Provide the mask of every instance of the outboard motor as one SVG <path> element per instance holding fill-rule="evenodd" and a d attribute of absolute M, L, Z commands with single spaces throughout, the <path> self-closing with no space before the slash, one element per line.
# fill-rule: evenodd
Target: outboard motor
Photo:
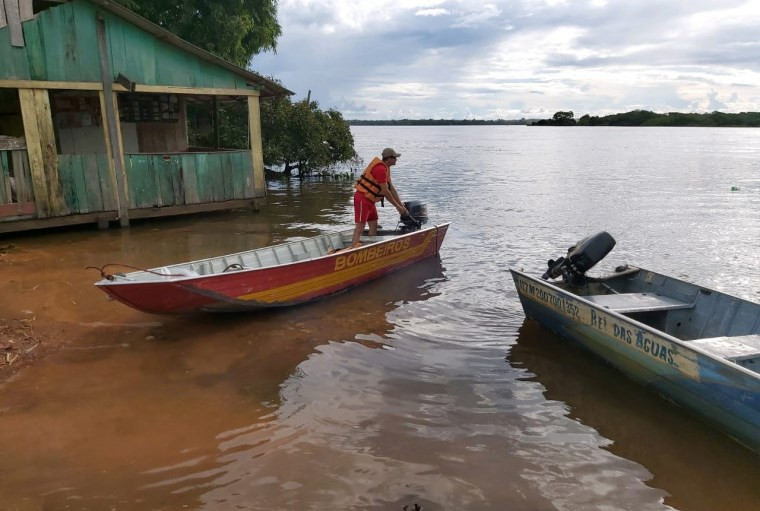
<path fill-rule="evenodd" d="M 400 230 L 403 232 L 413 231 L 421 228 L 423 224 L 427 224 L 428 220 L 427 208 L 425 204 L 419 201 L 409 201 L 403 203 L 404 207 L 409 211 L 409 215 L 400 218 Z"/>
<path fill-rule="evenodd" d="M 568 249 L 567 257 L 561 257 L 556 260 L 548 260 L 548 270 L 542 275 L 542 279 L 557 278 L 561 275 L 566 283 L 573 285 L 583 285 L 586 281 L 585 273 L 605 257 L 612 249 L 616 243 L 613 237 L 605 230 L 595 235 L 584 239 Z"/>

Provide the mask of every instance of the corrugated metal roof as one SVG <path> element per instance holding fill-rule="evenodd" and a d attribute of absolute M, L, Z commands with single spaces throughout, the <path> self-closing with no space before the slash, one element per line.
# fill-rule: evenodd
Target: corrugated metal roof
<path fill-rule="evenodd" d="M 260 87 L 261 98 L 288 95 L 295 94 L 282 86 L 251 71 L 244 69 L 210 53 L 190 43 L 119 4 L 108 0 L 88 0 L 91 2 L 137 26 L 159 39 L 168 43 L 211 63 L 224 68 L 246 79 L 253 85 Z"/>

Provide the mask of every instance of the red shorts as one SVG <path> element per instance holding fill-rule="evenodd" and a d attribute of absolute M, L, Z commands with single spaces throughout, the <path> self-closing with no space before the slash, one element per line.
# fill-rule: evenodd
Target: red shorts
<path fill-rule="evenodd" d="M 365 223 L 371 221 L 378 221 L 378 215 L 375 203 L 367 198 L 360 192 L 356 190 L 354 198 L 355 223 Z"/>

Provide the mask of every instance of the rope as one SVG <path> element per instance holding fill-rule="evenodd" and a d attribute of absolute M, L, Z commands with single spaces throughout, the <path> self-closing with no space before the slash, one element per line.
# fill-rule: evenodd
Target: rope
<path fill-rule="evenodd" d="M 99 271 L 102 278 L 107 279 L 105 280 L 113 281 L 115 278 L 113 274 L 109 274 L 105 272 L 105 268 L 112 266 L 117 266 L 145 272 L 161 276 L 179 277 L 183 277 L 187 275 L 167 274 L 161 273 L 148 269 L 141 268 L 119 263 L 109 263 L 102 266 L 103 267 L 89 266 L 85 267 L 85 269 L 93 269 Z"/>

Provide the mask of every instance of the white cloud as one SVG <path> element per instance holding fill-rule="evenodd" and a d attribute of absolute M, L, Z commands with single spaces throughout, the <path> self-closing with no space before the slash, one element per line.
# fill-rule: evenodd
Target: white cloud
<path fill-rule="evenodd" d="M 656 0 L 496 0 L 484 4 L 471 0 L 280 0 L 278 16 L 284 30 L 276 54 L 267 53 L 254 57 L 252 69 L 278 78 L 301 98 L 309 91 L 323 108 L 337 108 L 348 118 L 439 117 L 517 118 L 561 110 L 598 115 L 640 108 L 662 111 L 760 110 L 760 39 L 756 34 L 760 19 L 760 5 L 742 0 L 695 0 L 688 2 L 664 2 Z"/>
<path fill-rule="evenodd" d="M 449 14 L 448 10 L 440 8 L 436 8 L 434 9 L 421 9 L 413 13 L 417 16 L 440 16 L 444 15 Z"/>

